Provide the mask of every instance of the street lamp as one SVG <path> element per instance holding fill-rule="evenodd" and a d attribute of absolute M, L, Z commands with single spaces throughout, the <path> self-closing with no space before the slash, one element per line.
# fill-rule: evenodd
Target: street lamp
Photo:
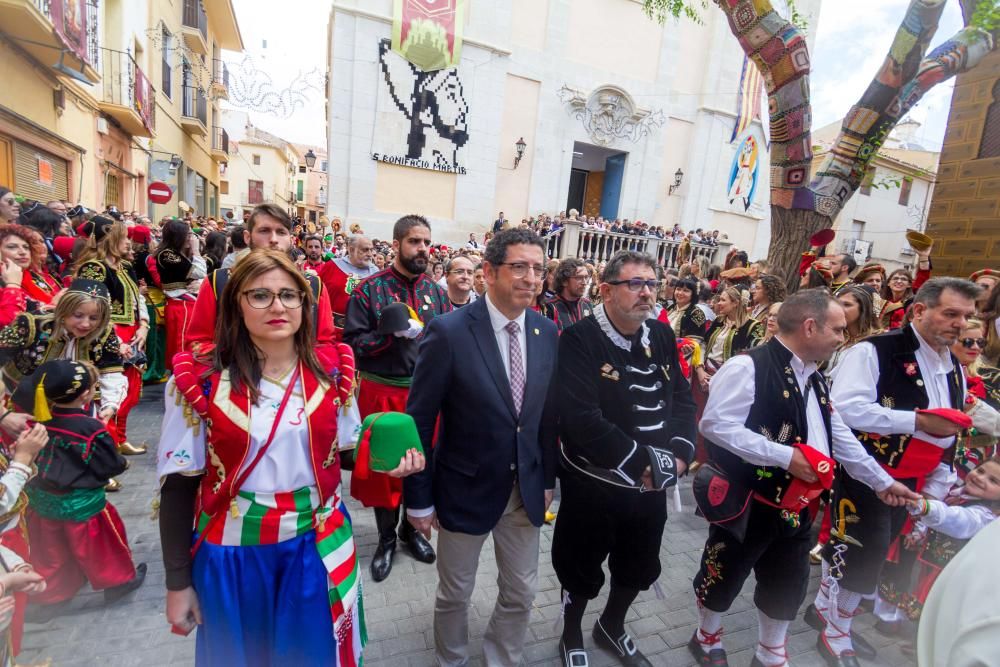
<path fill-rule="evenodd" d="M 678 168 L 674 175 L 674 184 L 670 186 L 668 194 L 671 195 L 681 186 L 683 180 L 684 174 L 682 170 Z"/>
<path fill-rule="evenodd" d="M 311 170 L 315 165 L 317 159 L 316 155 L 311 148 L 305 153 L 304 157 L 306 165 Z"/>
<path fill-rule="evenodd" d="M 519 163 L 523 157 L 526 147 L 526 143 L 522 136 L 515 145 L 516 154 L 514 162 L 514 170 L 518 167 Z"/>

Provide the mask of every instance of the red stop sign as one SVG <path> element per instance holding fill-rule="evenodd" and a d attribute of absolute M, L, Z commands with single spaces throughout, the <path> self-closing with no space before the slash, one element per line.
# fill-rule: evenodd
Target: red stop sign
<path fill-rule="evenodd" d="M 147 191 L 149 200 L 156 204 L 166 204 L 172 198 L 173 192 L 167 184 L 162 182 L 153 182 L 149 184 Z"/>

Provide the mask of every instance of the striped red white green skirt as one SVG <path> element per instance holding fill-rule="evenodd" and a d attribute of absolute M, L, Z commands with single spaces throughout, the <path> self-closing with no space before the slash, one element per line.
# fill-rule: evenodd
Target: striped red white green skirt
<path fill-rule="evenodd" d="M 217 664 L 221 661 L 266 665 L 316 660 L 345 667 L 361 666 L 363 649 L 367 639 L 362 602 L 362 591 L 350 517 L 338 490 L 322 506 L 315 486 L 282 493 L 239 492 L 223 520 L 215 522 L 195 558 L 193 573 L 205 620 L 198 637 L 198 663 Z M 210 517 L 202 512 L 197 523 L 199 532 L 205 528 Z M 318 604 L 329 612 L 319 613 Z"/>

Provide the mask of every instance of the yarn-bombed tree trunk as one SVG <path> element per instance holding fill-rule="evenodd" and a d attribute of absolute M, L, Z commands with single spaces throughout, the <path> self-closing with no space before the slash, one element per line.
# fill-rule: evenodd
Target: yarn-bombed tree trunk
<path fill-rule="evenodd" d="M 768 258 L 775 272 L 781 274 L 792 291 L 798 287 L 797 269 L 801 253 L 808 249 L 810 235 L 832 226 L 834 219 L 861 184 L 867 168 L 894 127 L 932 87 L 975 66 L 996 46 L 989 31 L 969 25 L 925 57 L 947 0 L 912 0 L 883 64 L 862 96 L 845 117 L 839 136 L 817 172 L 812 177 L 811 114 L 809 82 L 810 64 L 807 44 L 800 30 L 775 11 L 768 0 L 714 0 L 726 15 L 731 29 L 747 56 L 755 63 L 764 78 L 768 95 L 771 136 L 771 239 Z M 643 0 L 648 15 L 663 17 L 665 11 L 677 15 L 673 7 L 679 0 Z"/>

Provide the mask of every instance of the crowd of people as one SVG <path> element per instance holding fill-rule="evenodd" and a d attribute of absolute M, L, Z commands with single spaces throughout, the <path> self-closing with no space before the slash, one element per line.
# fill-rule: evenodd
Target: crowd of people
<path fill-rule="evenodd" d="M 568 218 L 540 216 L 513 226 L 501 215 L 481 243 L 474 233 L 461 248 L 433 243 L 431 224 L 420 215 L 402 216 L 384 242 L 338 220 L 302 223 L 272 204 L 261 204 L 238 220 L 186 216 L 158 221 L 110 208 L 100 213 L 60 202 L 22 202 L 0 187 L 0 359 L 5 400 L 0 461 L 0 625 L 11 638 L 2 664 L 14 664 L 26 615 L 42 619 L 58 614 L 87 582 L 112 605 L 143 584 L 147 564 L 134 562 L 123 523 L 107 495 L 145 447 L 128 440 L 128 420 L 145 384 L 165 382 L 157 505 L 167 590 L 167 619 L 179 635 L 198 629 L 198 664 L 361 664 L 366 640 L 363 579 L 386 581 L 400 546 L 439 573 L 434 614 L 435 663 L 460 666 L 469 659 L 468 612 L 482 547 L 492 535 L 500 589 L 481 649 L 488 665 L 520 664 L 538 577 L 541 525 L 554 522 L 551 562 L 562 588 L 560 663 L 587 667 L 582 618 L 611 573 L 607 601 L 592 630 L 594 643 L 626 665 L 650 665 L 627 630 L 626 615 L 640 592 L 657 586 L 668 501 L 681 477 L 689 475 L 709 532 L 692 591 L 699 624 L 687 647 L 701 665 L 727 665 L 723 618 L 753 571 L 759 632 L 753 665 L 787 665 L 786 632 L 800 612 L 817 631 L 817 650 L 831 667 L 850 667 L 877 650 L 850 626 L 868 599 L 884 633 L 900 635 L 934 603 L 935 582 L 950 559 L 1000 513 L 1000 272 L 985 268 L 968 277 L 933 277 L 930 245 L 919 250 L 916 273 L 856 263 L 851 255 L 824 256 L 823 243 L 803 255 L 792 294 L 781 272 L 735 248 L 715 267 L 703 257 L 666 268 L 644 253 L 624 249 L 605 261 L 547 257 L 544 238 Z M 357 556 L 346 494 L 372 510 L 379 540 L 367 568 Z M 720 234 L 657 229 L 629 221 L 579 220 L 582 225 L 711 245 Z M 821 588 L 803 611 L 811 562 L 822 569 Z"/>

